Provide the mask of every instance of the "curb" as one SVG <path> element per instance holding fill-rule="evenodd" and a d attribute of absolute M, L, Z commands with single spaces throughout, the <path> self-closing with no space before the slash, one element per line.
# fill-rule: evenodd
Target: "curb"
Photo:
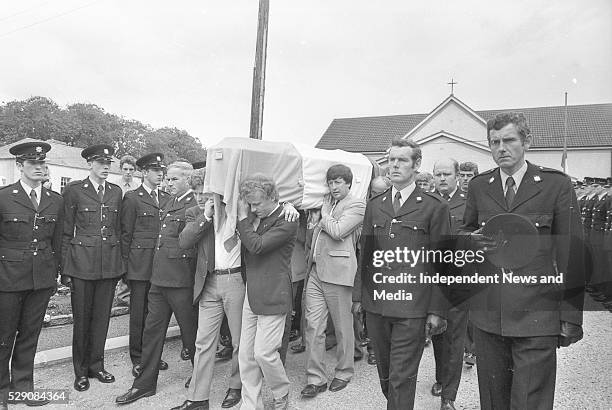
<path fill-rule="evenodd" d="M 64 315 L 57 315 L 55 316 L 45 315 L 43 324 L 43 328 L 69 324 L 73 323 L 73 317 L 72 313 Z M 129 307 L 125 306 L 116 306 L 111 309 L 111 317 L 119 316 L 124 315 L 129 313 Z"/>
<path fill-rule="evenodd" d="M 66 360 L 72 358 L 72 346 L 67 346 L 63 347 L 37 352 L 34 361 L 34 368 L 44 367 L 48 365 L 55 364 Z M 105 348 L 105 352 L 118 349 L 124 348 L 129 346 L 129 336 L 125 335 L 108 339 L 106 339 Z M 179 326 L 173 326 L 168 328 L 166 335 L 166 340 L 180 337 L 180 330 Z M 72 317 L 72 315 L 59 315 L 62 316 L 68 316 Z"/>

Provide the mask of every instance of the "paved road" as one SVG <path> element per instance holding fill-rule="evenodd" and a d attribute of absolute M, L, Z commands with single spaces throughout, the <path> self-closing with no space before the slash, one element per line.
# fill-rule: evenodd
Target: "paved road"
<path fill-rule="evenodd" d="M 556 401 L 556 409 L 612 409 L 612 314 L 605 312 L 586 312 L 585 317 L 585 339 L 570 348 L 559 350 Z M 299 399 L 299 393 L 305 382 L 304 371 L 305 353 L 288 356 L 288 374 L 292 384 L 290 395 L 292 409 L 360 410 L 385 409 L 384 398 L 378 385 L 376 369 L 363 361 L 356 363 L 356 376 L 346 389 L 336 393 L 326 392 L 311 400 L 307 401 Z M 80 393 L 71 389 L 73 377 L 71 363 L 65 362 L 36 369 L 37 388 L 70 388 L 70 403 L 66 405 L 52 405 L 45 408 L 115 408 L 114 397 L 123 393 L 130 387 L 132 380 L 127 349 L 122 349 L 107 353 L 106 368 L 116 376 L 117 383 L 105 385 L 92 379 L 90 391 Z M 182 403 L 187 392 L 183 385 L 191 370 L 191 364 L 179 359 L 181 344 L 179 339 L 168 341 L 163 356 L 170 366 L 169 370 L 161 372 L 156 395 L 125 407 L 125 409 L 166 409 Z M 433 353 L 431 348 L 427 348 L 422 359 L 417 386 L 416 409 L 439 410 L 439 399 L 431 396 L 429 390 L 433 381 Z M 469 370 L 465 368 L 456 404 L 458 409 L 479 409 L 478 399 L 476 369 Z M 211 409 L 219 409 L 227 385 L 228 363 L 220 363 L 216 366 L 211 397 Z M 266 387 L 264 394 L 267 409 L 271 407 L 271 393 Z M 333 371 L 331 366 L 335 361 L 332 354 L 328 354 L 328 371 Z"/>

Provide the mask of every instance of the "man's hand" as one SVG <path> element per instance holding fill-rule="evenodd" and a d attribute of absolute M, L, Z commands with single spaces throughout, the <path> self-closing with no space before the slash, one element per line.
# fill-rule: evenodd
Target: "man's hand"
<path fill-rule="evenodd" d="M 583 331 L 582 326 L 574 324 L 569 322 L 561 321 L 561 332 L 558 338 L 558 347 L 567 347 L 572 344 L 577 342 L 583 338 Z"/>
<path fill-rule="evenodd" d="M 495 249 L 497 245 L 496 241 L 492 238 L 482 234 L 482 227 L 470 234 L 471 241 L 476 247 L 479 250 L 489 251 Z"/>
<path fill-rule="evenodd" d="M 447 325 L 447 321 L 443 318 L 434 314 L 428 314 L 426 321 L 425 328 L 426 337 L 431 339 L 431 336 L 436 335 L 443 333 L 446 329 Z"/>
<path fill-rule="evenodd" d="M 352 314 L 356 316 L 361 314 L 363 310 L 362 307 L 361 302 L 356 301 L 352 303 L 352 307 L 351 310 Z"/>
<path fill-rule="evenodd" d="M 280 215 L 280 216 L 284 216 L 286 221 L 289 222 L 294 222 L 298 220 L 299 218 L 299 213 L 296 209 L 291 203 L 287 202 L 283 203 L 283 209 Z"/>
<path fill-rule="evenodd" d="M 68 287 L 72 293 L 73 289 L 73 284 L 70 276 L 62 275 L 60 281 L 63 285 Z"/>
<path fill-rule="evenodd" d="M 249 214 L 250 210 L 250 207 L 248 203 L 244 198 L 240 197 L 239 196 L 237 203 L 237 214 L 238 220 L 242 220 L 247 218 Z"/>
<path fill-rule="evenodd" d="M 204 205 L 204 214 L 206 218 L 210 219 L 213 217 L 214 213 L 214 202 L 212 197 L 208 198 Z"/>

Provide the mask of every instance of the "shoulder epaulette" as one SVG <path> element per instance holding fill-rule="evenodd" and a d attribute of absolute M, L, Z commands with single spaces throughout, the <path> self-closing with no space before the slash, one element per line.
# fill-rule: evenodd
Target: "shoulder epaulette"
<path fill-rule="evenodd" d="M 120 189 L 122 188 L 118 185 L 114 183 L 110 182 L 107 181 L 107 182 L 110 186 L 115 187 Z"/>
<path fill-rule="evenodd" d="M 59 196 L 57 197 L 61 197 L 63 196 L 59 193 L 55 191 L 48 189 L 47 188 L 46 192 L 52 195 Z"/>
<path fill-rule="evenodd" d="M 369 201 L 374 200 L 374 199 L 384 195 L 392 188 L 390 187 L 389 186 L 386 190 L 373 196 L 369 199 Z"/>
<path fill-rule="evenodd" d="M 566 175 L 563 171 L 552 168 L 545 167 L 541 166 L 536 166 L 539 171 L 545 172 L 549 172 L 559 174 L 566 176 Z"/>
<path fill-rule="evenodd" d="M 5 185 L 7 186 L 0 187 L 0 191 L 7 189 L 10 185 Z"/>
<path fill-rule="evenodd" d="M 438 194 L 434 192 L 424 191 L 424 195 L 425 194 L 433 198 L 434 198 L 440 202 L 444 202 L 446 203 L 447 201 L 439 195 Z"/>
<path fill-rule="evenodd" d="M 474 176 L 473 179 L 478 177 L 491 174 L 497 170 L 499 168 L 494 168 L 487 170 L 478 174 L 479 175 Z"/>

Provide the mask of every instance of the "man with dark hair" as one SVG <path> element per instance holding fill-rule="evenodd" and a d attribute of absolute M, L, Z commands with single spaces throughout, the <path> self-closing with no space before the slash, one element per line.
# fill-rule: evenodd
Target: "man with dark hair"
<path fill-rule="evenodd" d="M 103 383 L 112 383 L 116 378 L 104 369 L 104 350 L 116 282 L 123 274 L 121 255 L 120 237 L 121 229 L 120 221 L 122 194 L 118 186 L 106 181 L 113 158 L 114 149 L 109 145 L 101 144 L 88 147 L 81 152 L 81 156 L 86 160 L 90 170 L 90 176 L 84 180 L 71 182 L 64 190 L 64 215 L 62 253 L 63 257 L 62 283 L 71 287 L 71 299 L 74 322 L 72 354 L 75 376 L 74 388 L 79 392 L 89 389 L 89 378 L 96 378 Z"/>
<path fill-rule="evenodd" d="M 440 197 L 417 187 L 414 180 L 421 163 L 421 151 L 417 144 L 410 140 L 394 139 L 392 143 L 388 158 L 392 188 L 369 200 L 366 210 L 361 241 L 360 273 L 361 286 L 354 285 L 365 310 L 369 334 L 373 341 L 381 387 L 386 398 L 388 409 L 413 409 L 418 369 L 426 337 L 443 332 L 446 326 L 446 301 L 440 289 L 431 284 L 401 283 L 385 279 L 410 274 L 418 276 L 420 272 L 431 272 L 429 264 L 417 263 L 413 265 L 394 259 L 381 263 L 380 256 L 390 252 L 395 254 L 396 249 L 435 249 L 442 238 L 450 233 L 450 221 L 448 204 Z"/>
<path fill-rule="evenodd" d="M 451 307 L 448 312 L 447 323 L 447 330 L 443 333 L 432 337 L 434 352 L 436 381 L 432 387 L 431 391 L 434 396 L 441 396 L 441 410 L 455 410 L 454 404 L 461 378 L 463 353 L 467 328 L 467 310 L 463 303 L 468 297 L 469 290 L 455 285 L 449 287 L 448 291 Z M 459 190 L 457 178 L 459 170 L 459 163 L 451 158 L 438 160 L 434 165 L 433 172 L 435 187 L 435 193 L 448 202 L 451 219 L 451 233 L 457 236 L 459 227 L 463 224 L 463 216 L 465 209 L 466 195 Z M 453 269 L 449 274 L 457 273 L 461 275 L 461 269 Z M 446 245 L 451 248 L 456 248 L 453 240 Z"/>
<path fill-rule="evenodd" d="M 240 375 L 242 383 L 242 409 L 263 408 L 261 389 L 264 377 L 272 392 L 275 409 L 287 409 L 289 404 L 289 382 L 278 351 L 281 345 L 287 315 L 291 312 L 292 303 L 291 276 L 290 262 L 298 223 L 285 221 L 281 216 L 282 208 L 278 203 L 278 193 L 274 181 L 266 176 L 258 174 L 241 181 L 237 212 L 238 220 L 237 227 L 243 247 L 242 254 L 246 264 L 247 287 L 242 314 L 242 321 L 239 357 Z"/>
<path fill-rule="evenodd" d="M 121 236 L 122 254 L 126 271 L 126 277 L 131 290 L 131 298 L 129 332 L 129 351 L 132 364 L 132 374 L 138 378 L 142 372 L 142 342 L 145 320 L 148 313 L 148 293 L 151 285 L 150 280 L 152 275 L 155 246 L 161 226 L 160 219 L 161 212 L 171 196 L 159 189 L 166 167 L 163 162 L 164 155 L 160 153 L 152 153 L 141 157 L 137 162 L 138 167 L 142 169 L 144 176 L 144 181 L 142 185 L 134 190 L 126 193 L 123 200 L 121 218 L 122 231 Z M 159 365 L 160 370 L 165 370 L 169 367 L 165 361 L 160 360 Z"/>
<path fill-rule="evenodd" d="M 538 284 L 501 283 L 478 289 L 470 299 L 470 319 L 474 325 L 475 342 L 478 350 L 477 363 L 481 408 L 486 409 L 552 409 L 554 400 L 557 348 L 568 346 L 582 338 L 582 313 L 584 280 L 581 235 L 576 199 L 570 179 L 560 171 L 533 165 L 524 159 L 532 141 L 525 117 L 520 113 L 502 113 L 487 121 L 487 137 L 492 156 L 498 167 L 477 176 L 470 182 L 462 230 L 469 233 L 476 249 L 488 248 L 497 244 L 482 234 L 482 228 L 489 219 L 499 214 L 513 213 L 527 218 L 538 232 L 539 246 L 532 260 L 519 268 L 496 267 L 487 260 L 478 267 L 480 274 L 489 275 L 535 276 Z M 561 273 L 564 279 L 564 286 L 542 283 L 540 278 Z"/>
<path fill-rule="evenodd" d="M 180 328 L 183 342 L 189 351 L 192 362 L 197 328 L 197 319 L 196 312 L 192 305 L 195 268 L 195 250 L 191 248 L 180 248 L 179 235 L 185 226 L 185 213 L 196 201 L 187 181 L 193 170 L 192 164 L 185 162 L 175 161 L 167 167 L 168 186 L 173 197 L 168 201 L 162 211 L 162 226 L 156 242 L 151 279 L 151 285 L 148 295 L 148 312 L 143 333 L 142 362 L 142 374 L 135 379 L 131 388 L 124 394 L 116 398 L 116 404 L 127 404 L 156 393 L 160 362 L 167 330 L 172 314 L 174 314 Z"/>
<path fill-rule="evenodd" d="M 353 175 L 349 167 L 338 163 L 327 170 L 326 179 L 331 195 L 325 198 L 321 210 L 321 217 L 314 229 L 311 250 L 308 261 L 308 278 L 305 290 L 306 340 L 308 355 L 306 366 L 307 384 L 301 393 L 304 398 L 312 398 L 328 388 L 325 364 L 325 328 L 330 314 L 334 326 L 337 343 L 336 353 L 337 361 L 334 376 L 329 388 L 333 393 L 346 387 L 354 373 L 354 359 L 353 355 L 354 343 L 352 307 L 352 290 L 357 268 L 356 249 L 365 210 L 365 202 L 350 195 Z"/>
<path fill-rule="evenodd" d="M 467 192 L 469 182 L 474 176 L 478 175 L 478 167 L 476 163 L 470 162 L 464 162 L 459 165 L 459 172 L 458 174 L 460 182 L 460 187 L 462 191 Z"/>
<path fill-rule="evenodd" d="M 21 175 L 19 181 L 0 189 L 0 384 L 0 409 L 8 409 L 8 403 L 15 404 L 25 402 L 29 407 L 47 404 L 50 400 L 31 398 L 26 393 L 34 391 L 33 373 L 34 359 L 47 305 L 56 288 L 57 271 L 60 263 L 63 202 L 60 195 L 43 187 L 41 183 L 44 176 L 46 154 L 52 147 L 45 142 L 28 142 L 12 146 L 8 152 L 16 156 L 16 165 Z"/>

